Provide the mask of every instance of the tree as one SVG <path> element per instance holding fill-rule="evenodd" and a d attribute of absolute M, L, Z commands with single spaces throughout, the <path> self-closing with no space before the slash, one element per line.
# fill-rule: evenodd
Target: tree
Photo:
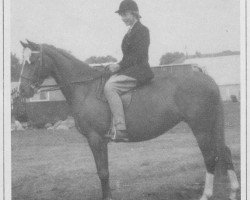
<path fill-rule="evenodd" d="M 22 67 L 20 62 L 16 55 L 12 53 L 11 54 L 11 80 L 12 82 L 20 80 L 19 79 L 21 71 L 21 67 Z"/>
<path fill-rule="evenodd" d="M 176 52 L 172 53 L 167 53 L 160 58 L 160 65 L 165 65 L 173 63 L 178 63 L 183 62 L 183 61 L 185 58 L 185 54 L 181 52 Z"/>
<path fill-rule="evenodd" d="M 202 57 L 202 56 L 201 52 L 197 51 L 195 53 L 196 58 L 197 57 Z"/>
<path fill-rule="evenodd" d="M 85 60 L 86 63 L 91 64 L 97 64 L 106 63 L 113 62 L 117 62 L 117 59 L 109 55 L 107 56 L 103 56 L 95 57 L 97 56 L 92 56 Z"/>

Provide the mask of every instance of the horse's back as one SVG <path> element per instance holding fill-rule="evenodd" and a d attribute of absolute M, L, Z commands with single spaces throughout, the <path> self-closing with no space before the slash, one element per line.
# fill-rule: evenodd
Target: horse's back
<path fill-rule="evenodd" d="M 204 93 L 213 93 L 218 96 L 220 95 L 218 86 L 213 79 L 209 76 L 201 72 L 194 72 L 190 73 L 173 73 L 165 74 L 165 76 L 157 76 L 152 80 L 148 83 L 135 89 L 135 98 L 143 99 L 146 98 L 158 96 L 160 98 L 165 97 L 165 98 L 170 100 L 171 99 L 173 100 L 177 94 L 178 91 L 178 93 L 182 92 L 186 93 L 195 94 L 201 93 L 201 95 L 204 95 Z"/>

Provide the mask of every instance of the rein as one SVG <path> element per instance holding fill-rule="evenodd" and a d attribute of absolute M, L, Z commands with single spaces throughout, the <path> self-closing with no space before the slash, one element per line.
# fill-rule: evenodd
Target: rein
<path fill-rule="evenodd" d="M 110 73 L 108 66 L 107 64 L 104 68 L 103 74 L 102 72 L 99 76 L 94 77 L 79 81 L 72 81 L 67 84 L 68 85 L 62 85 L 64 86 L 56 84 L 52 85 L 48 85 L 40 86 L 38 92 L 39 94 L 39 92 L 54 91 L 60 90 L 62 88 L 66 87 L 70 85 L 78 84 L 82 84 L 84 83 L 93 81 L 107 75 L 110 76 L 114 74 L 115 73 Z M 42 89 L 43 88 L 45 89 Z"/>
<path fill-rule="evenodd" d="M 67 87 L 68 85 L 81 84 L 88 82 L 94 81 L 95 80 L 103 76 L 105 73 L 102 74 L 96 77 L 83 80 L 79 81 L 74 81 L 70 82 L 66 85 L 62 85 L 64 86 L 56 84 L 52 85 L 48 85 L 40 86 L 39 89 L 38 93 L 39 92 L 50 91 L 54 91 L 59 90 L 64 87 Z M 44 89 L 43 89 L 41 88 L 46 88 Z M 45 89 L 47 88 L 49 89 Z"/>

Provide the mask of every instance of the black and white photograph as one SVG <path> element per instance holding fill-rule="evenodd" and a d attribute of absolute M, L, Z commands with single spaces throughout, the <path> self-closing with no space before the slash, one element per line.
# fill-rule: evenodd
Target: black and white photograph
<path fill-rule="evenodd" d="M 6 1 L 2 1 L 3 74 L 1 78 L 1 105 L 3 133 L 1 137 L 2 149 L 2 196 L 4 200 L 208 200 L 247 200 L 247 83 L 247 1 L 241 0 L 12 0 Z"/>

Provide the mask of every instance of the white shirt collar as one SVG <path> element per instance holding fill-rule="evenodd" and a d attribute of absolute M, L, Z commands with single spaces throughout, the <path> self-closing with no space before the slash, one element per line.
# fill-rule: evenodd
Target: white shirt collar
<path fill-rule="evenodd" d="M 129 31 L 131 31 L 134 26 L 138 21 L 139 20 L 135 20 L 135 22 L 129 27 Z"/>

